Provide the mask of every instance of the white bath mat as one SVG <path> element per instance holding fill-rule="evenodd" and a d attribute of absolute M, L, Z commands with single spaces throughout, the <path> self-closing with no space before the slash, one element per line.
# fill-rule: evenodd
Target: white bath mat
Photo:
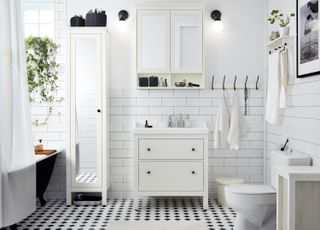
<path fill-rule="evenodd" d="M 114 221 L 110 222 L 109 227 L 108 225 L 108 230 L 207 230 L 207 226 L 205 222 L 201 220 L 199 221 Z"/>

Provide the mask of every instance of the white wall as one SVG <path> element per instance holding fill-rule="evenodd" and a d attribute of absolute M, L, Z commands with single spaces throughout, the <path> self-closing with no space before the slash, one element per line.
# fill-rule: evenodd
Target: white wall
<path fill-rule="evenodd" d="M 320 88 L 320 80 L 319 75 L 302 79 L 296 79 L 296 72 L 290 76 L 289 85 L 287 91 L 287 97 L 288 107 L 280 112 L 280 120 L 278 125 L 268 125 L 267 130 L 267 147 L 268 153 L 273 150 L 277 149 L 284 144 L 285 139 L 289 137 L 289 147 L 295 151 L 301 152 L 310 155 L 313 159 L 313 164 L 318 165 L 320 164 Z M 296 1 L 288 0 L 276 1 L 278 0 L 268 0 L 268 13 L 270 13 L 272 9 L 279 9 L 286 13 L 296 12 Z M 291 34 L 294 35 L 296 30 L 296 24 L 294 19 L 290 25 Z M 276 29 L 276 26 L 268 26 L 269 31 Z M 268 154 L 268 169 L 270 164 L 270 154 Z M 295 49 L 293 49 L 293 59 L 295 56 Z M 270 184 L 270 176 L 267 177 Z M 268 170 L 268 175 L 270 175 L 270 170 Z"/>
<path fill-rule="evenodd" d="M 128 0 L 124 1 L 112 0 L 105 1 L 99 0 L 88 1 L 84 0 L 67 0 L 67 17 L 65 17 L 63 9 L 64 0 L 56 0 L 58 6 L 56 9 L 58 17 L 62 17 L 58 22 L 59 26 L 64 27 L 73 15 L 78 14 L 84 15 L 90 8 L 107 9 L 108 21 L 108 28 L 111 34 L 110 52 L 111 56 L 111 108 L 111 179 L 112 184 L 110 194 L 114 197 L 131 197 L 133 189 L 133 139 L 132 130 L 135 121 L 142 121 L 148 118 L 150 121 L 165 120 L 170 113 L 190 113 L 193 119 L 206 120 L 211 130 L 209 141 L 209 154 L 210 158 L 209 181 L 213 182 L 215 177 L 226 175 L 242 177 L 248 182 L 256 183 L 263 182 L 263 97 L 264 93 L 262 84 L 264 77 L 265 0 L 244 0 L 240 1 L 232 0 L 202 1 L 206 6 L 205 26 L 206 80 L 206 90 L 179 91 L 167 90 L 159 91 L 145 90 L 135 91 L 135 24 L 134 5 L 141 3 L 154 3 L 159 1 L 152 1 Z M 221 149 L 213 150 L 213 137 L 212 132 L 219 101 L 221 90 L 209 90 L 212 74 L 219 78 L 216 82 L 221 82 L 223 75 L 227 75 L 227 82 L 232 83 L 234 74 L 238 76 L 238 83 L 244 83 L 244 76 L 249 74 L 249 82 L 255 83 L 256 76 L 261 75 L 260 91 L 251 90 L 249 102 L 249 113 L 250 133 L 242 140 L 240 151 L 236 152 Z M 60 167 L 55 169 L 55 173 L 49 187 L 49 197 L 60 197 L 64 195 L 65 180 L 63 170 L 64 162 L 61 160 Z M 221 10 L 224 29 L 221 33 L 213 33 L 211 26 L 210 12 L 214 9 Z M 118 13 L 122 8 L 129 11 L 129 29 L 123 33 L 117 29 Z M 65 47 L 65 30 L 57 32 L 57 40 Z M 239 91 L 240 101 L 243 106 L 243 91 Z M 178 0 L 174 2 L 194 2 L 196 1 Z M 211 182 L 209 190 L 213 190 Z M 233 91 L 229 91 L 230 97 Z"/>
<path fill-rule="evenodd" d="M 124 0 L 120 1 L 114 0 L 105 1 L 101 0 L 69 0 L 67 3 L 67 19 L 76 14 L 80 14 L 85 15 L 88 10 L 93 8 L 106 9 L 108 17 L 108 28 L 111 33 L 111 87 L 114 89 L 131 88 L 135 88 L 135 13 L 134 9 L 136 4 L 149 3 L 182 2 L 180 3 L 193 2 L 201 2 L 206 4 L 205 27 L 204 31 L 206 41 L 205 45 L 206 59 L 206 73 L 208 86 L 213 74 L 220 76 L 224 75 L 233 76 L 236 74 L 240 76 L 247 75 L 256 77 L 256 75 L 261 74 L 263 69 L 264 27 L 264 0 L 243 0 L 239 2 L 234 0 L 202 1 L 178 0 L 177 1 L 141 0 Z M 221 33 L 214 33 L 211 27 L 210 12 L 214 9 L 219 9 L 222 13 L 222 18 L 225 28 Z M 129 28 L 126 32 L 121 32 L 117 29 L 118 17 L 118 12 L 122 9 L 126 9 L 130 15 L 128 20 Z"/>

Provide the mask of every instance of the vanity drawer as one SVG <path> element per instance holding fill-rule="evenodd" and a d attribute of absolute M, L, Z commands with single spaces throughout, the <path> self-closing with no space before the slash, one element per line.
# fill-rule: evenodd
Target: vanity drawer
<path fill-rule="evenodd" d="M 180 191 L 203 191 L 203 162 L 139 162 L 139 191 L 161 191 L 165 192 Z"/>
<path fill-rule="evenodd" d="M 175 139 L 169 138 L 171 139 L 139 139 L 139 159 L 197 159 L 203 159 L 203 139 Z"/>

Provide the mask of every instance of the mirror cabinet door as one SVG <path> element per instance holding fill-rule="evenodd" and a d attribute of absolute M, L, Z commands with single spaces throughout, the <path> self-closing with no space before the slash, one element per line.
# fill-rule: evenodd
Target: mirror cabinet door
<path fill-rule="evenodd" d="M 72 182 L 75 187 L 79 184 L 82 186 L 101 186 L 101 155 L 102 149 L 101 140 L 102 136 L 101 119 L 101 62 L 101 39 L 100 35 L 79 35 L 75 34 L 71 36 L 71 125 L 71 132 L 72 160 Z"/>
<path fill-rule="evenodd" d="M 138 10 L 137 17 L 137 69 L 138 73 L 170 73 L 170 11 L 166 10 Z"/>
<path fill-rule="evenodd" d="M 176 73 L 202 73 L 202 55 L 203 57 L 202 48 L 202 10 L 191 10 L 187 11 L 181 10 L 175 10 L 171 12 L 171 47 L 172 57 L 171 72 Z"/>

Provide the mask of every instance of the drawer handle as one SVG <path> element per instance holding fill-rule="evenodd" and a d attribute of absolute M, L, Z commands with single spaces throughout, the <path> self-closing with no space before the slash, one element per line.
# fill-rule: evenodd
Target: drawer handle
<path fill-rule="evenodd" d="M 192 174 L 195 174 L 195 171 L 192 171 Z"/>
<path fill-rule="evenodd" d="M 147 152 L 148 150 L 150 153 L 151 149 L 152 148 L 147 148 Z"/>
<path fill-rule="evenodd" d="M 151 171 L 147 171 L 147 174 L 151 174 Z"/>
<path fill-rule="evenodd" d="M 195 148 L 192 148 L 193 153 L 195 150 Z"/>

